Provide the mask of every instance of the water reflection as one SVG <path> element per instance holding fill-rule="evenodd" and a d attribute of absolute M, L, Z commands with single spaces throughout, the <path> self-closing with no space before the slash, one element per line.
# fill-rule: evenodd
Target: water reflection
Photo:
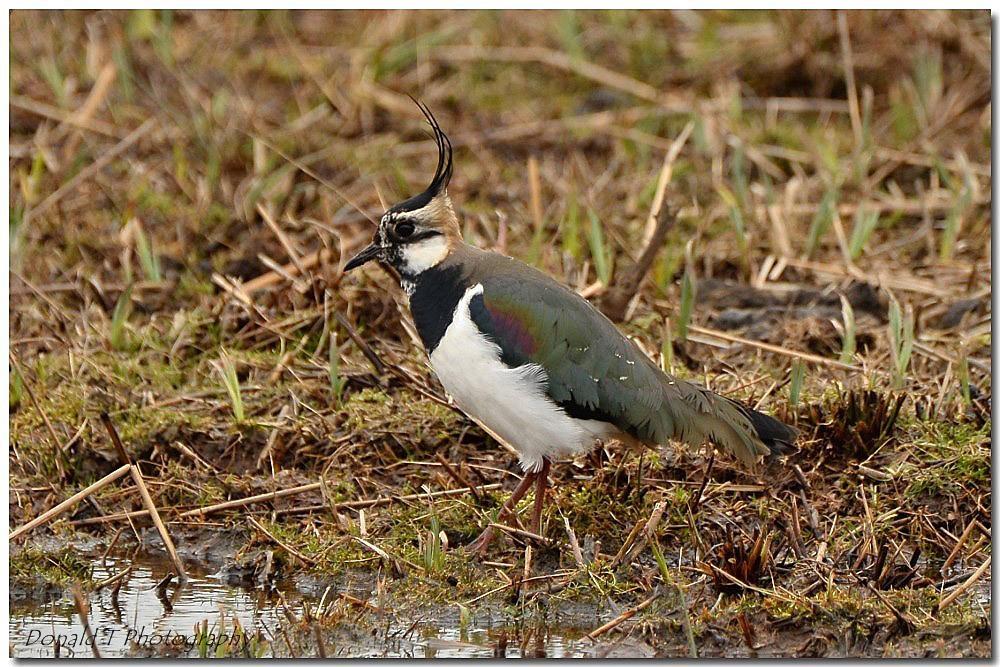
<path fill-rule="evenodd" d="M 268 592 L 230 586 L 217 575 L 192 569 L 185 584 L 165 580 L 170 564 L 155 560 L 108 559 L 105 563 L 95 563 L 93 577 L 98 582 L 131 567 L 131 572 L 115 585 L 105 587 L 89 596 L 89 621 L 97 647 L 103 658 L 136 655 L 176 656 L 223 655 L 238 657 L 246 655 L 302 656 L 322 654 L 331 657 L 576 657 L 594 655 L 590 641 L 579 639 L 585 630 L 560 631 L 510 622 L 487 610 L 460 621 L 452 606 L 406 621 L 393 615 L 374 613 L 354 625 L 345 621 L 334 627 L 293 627 L 289 620 L 302 618 L 304 601 L 315 610 L 318 600 L 290 588 Z M 43 602 L 11 600 L 10 641 L 14 658 L 91 657 L 92 653 L 69 591 L 59 598 Z"/>

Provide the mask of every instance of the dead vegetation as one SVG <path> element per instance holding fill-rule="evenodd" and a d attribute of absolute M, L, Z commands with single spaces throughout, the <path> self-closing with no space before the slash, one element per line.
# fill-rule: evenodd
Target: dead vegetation
<path fill-rule="evenodd" d="M 629 637 L 661 655 L 989 655 L 991 500 L 990 22 L 988 12 L 272 12 L 15 12 L 11 15 L 10 406 L 11 529 L 21 526 L 131 460 L 181 551 L 191 532 L 240 528 L 256 582 L 301 571 L 373 573 L 381 599 L 346 603 L 327 628 L 352 623 L 351 605 L 370 604 L 398 615 L 431 602 L 469 605 L 505 600 L 509 619 L 570 600 L 616 610 L 603 637 Z M 339 266 L 368 239 L 382 207 L 424 187 L 435 155 L 407 93 L 432 107 L 456 145 L 455 199 L 468 241 L 522 258 L 557 276 L 623 319 L 621 327 L 665 367 L 795 422 L 804 437 L 787 462 L 747 471 L 706 451 L 602 452 L 557 466 L 543 532 L 550 544 L 515 534 L 500 541 L 488 563 L 471 563 L 459 549 L 495 516 L 520 473 L 512 456 L 452 408 L 424 364 L 398 288 L 378 269 L 344 279 Z M 126 480 L 98 489 L 39 532 L 94 535 L 110 545 L 150 526 L 148 506 Z M 30 545 L 13 549 L 12 575 L 62 580 L 85 577 L 71 557 L 43 560 Z M 100 420 L 107 411 L 127 452 L 117 454 Z"/>

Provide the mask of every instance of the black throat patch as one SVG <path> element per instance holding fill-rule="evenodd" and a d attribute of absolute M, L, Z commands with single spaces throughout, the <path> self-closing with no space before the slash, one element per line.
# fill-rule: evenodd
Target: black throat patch
<path fill-rule="evenodd" d="M 469 279 L 463 273 L 460 266 L 446 266 L 438 265 L 422 272 L 413 279 L 413 290 L 410 296 L 410 309 L 418 332 L 428 355 L 432 354 L 452 321 L 455 309 L 469 285 Z"/>

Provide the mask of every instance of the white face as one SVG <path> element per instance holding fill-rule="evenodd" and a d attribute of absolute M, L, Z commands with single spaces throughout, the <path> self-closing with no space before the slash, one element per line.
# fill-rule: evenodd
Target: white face
<path fill-rule="evenodd" d="M 449 251 L 447 240 L 443 235 L 438 234 L 422 240 L 403 245 L 401 249 L 401 273 L 412 275 L 417 275 L 443 261 L 446 257 Z"/>
<path fill-rule="evenodd" d="M 435 266 L 446 258 L 449 252 L 448 240 L 442 232 L 424 222 L 425 208 L 421 210 L 387 214 L 382 218 L 378 234 L 378 238 L 383 260 L 392 265 L 402 276 L 413 277 Z"/>

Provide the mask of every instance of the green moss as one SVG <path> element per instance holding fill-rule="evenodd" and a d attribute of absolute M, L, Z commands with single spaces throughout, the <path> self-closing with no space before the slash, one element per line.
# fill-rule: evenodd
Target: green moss
<path fill-rule="evenodd" d="M 969 424 L 960 424 L 941 422 L 920 422 L 918 427 L 921 431 L 914 443 L 915 456 L 903 463 L 895 474 L 896 478 L 907 480 L 906 495 L 910 497 L 931 496 L 960 490 L 969 485 L 976 487 L 989 486 L 991 482 L 991 423 L 979 427 Z"/>
<path fill-rule="evenodd" d="M 457 428 L 462 420 L 454 411 L 436 402 L 409 392 L 404 392 L 391 396 L 376 388 L 366 388 L 349 395 L 342 408 L 347 417 L 345 428 L 352 431 L 378 432 L 399 430 L 408 433 L 407 442 L 417 446 L 421 452 L 448 442 L 457 434 Z"/>
<path fill-rule="evenodd" d="M 77 553 L 73 548 L 68 546 L 56 551 L 44 550 L 28 546 L 13 553 L 9 561 L 9 572 L 12 579 L 27 582 L 38 579 L 54 584 L 64 585 L 73 583 L 90 581 L 92 574 L 91 561 Z"/>

